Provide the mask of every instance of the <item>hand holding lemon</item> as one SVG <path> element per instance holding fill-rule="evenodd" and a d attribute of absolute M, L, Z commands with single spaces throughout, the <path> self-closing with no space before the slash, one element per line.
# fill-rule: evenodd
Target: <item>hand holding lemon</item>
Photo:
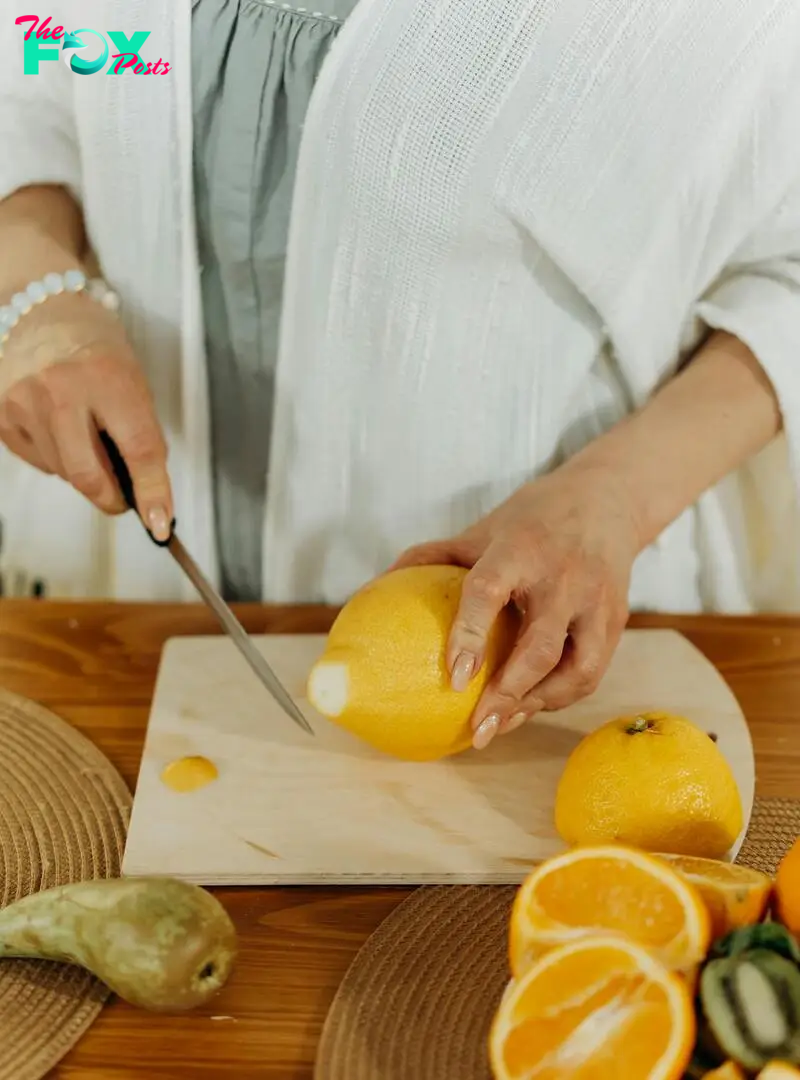
<path fill-rule="evenodd" d="M 520 630 L 510 654 L 485 685 L 474 711 L 475 746 L 482 749 L 496 735 L 512 730 L 543 709 L 561 709 L 592 693 L 597 688 L 618 644 L 627 619 L 629 583 L 634 560 L 644 545 L 630 498 L 616 471 L 579 454 L 557 469 L 520 487 L 502 504 L 465 531 L 449 539 L 420 545 L 401 555 L 394 568 L 448 564 L 468 568 L 446 642 L 446 662 L 455 688 L 464 689 L 483 664 L 489 638 L 508 605 L 514 605 L 521 614 Z"/>
<path fill-rule="evenodd" d="M 627 622 L 627 598 L 632 565 L 641 545 L 633 508 L 613 471 L 578 456 L 557 469 L 520 487 L 509 499 L 458 536 L 409 548 L 386 574 L 366 587 L 346 606 L 333 630 L 325 673 L 315 672 L 309 699 L 324 714 L 349 726 L 348 714 L 360 732 L 373 728 L 376 720 L 354 719 L 364 709 L 370 681 L 363 679 L 368 665 L 385 701 L 386 716 L 401 703 L 403 676 L 408 697 L 422 693 L 418 706 L 424 710 L 438 709 L 462 728 L 457 744 L 445 739 L 440 745 L 483 748 L 496 736 L 513 730 L 542 709 L 562 709 L 597 689 Z M 471 736 L 462 725 L 465 705 L 471 707 Z M 415 711 L 406 701 L 404 715 Z M 368 707 L 376 716 L 374 696 Z M 438 724 L 432 712 L 426 723 Z"/>

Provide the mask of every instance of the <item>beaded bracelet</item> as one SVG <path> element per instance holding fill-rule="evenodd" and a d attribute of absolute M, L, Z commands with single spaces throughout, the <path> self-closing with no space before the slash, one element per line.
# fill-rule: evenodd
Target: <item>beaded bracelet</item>
<path fill-rule="evenodd" d="M 37 305 L 43 303 L 50 298 L 66 292 L 85 294 L 98 302 L 109 311 L 118 311 L 120 304 L 119 296 L 100 278 L 89 279 L 82 271 L 72 269 L 63 274 L 49 273 L 41 280 L 30 283 L 23 291 L 15 294 L 8 305 L 0 307 L 0 360 L 3 355 L 3 348 L 15 326 Z"/>

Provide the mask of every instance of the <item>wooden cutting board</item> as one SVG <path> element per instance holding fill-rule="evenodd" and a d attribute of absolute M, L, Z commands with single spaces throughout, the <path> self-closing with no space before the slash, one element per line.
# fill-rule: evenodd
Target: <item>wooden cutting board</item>
<path fill-rule="evenodd" d="M 311 722 L 317 738 L 309 738 L 285 717 L 225 637 L 175 638 L 167 642 L 162 656 L 122 869 L 126 875 L 171 874 L 200 884 L 517 883 L 533 863 L 563 848 L 553 826 L 554 793 L 566 758 L 583 735 L 616 715 L 657 708 L 683 714 L 714 735 L 734 771 L 748 819 L 754 795 L 754 761 L 747 724 L 730 689 L 713 666 L 682 635 L 670 630 L 627 630 L 601 686 L 590 699 L 558 713 L 546 714 L 482 752 L 470 751 L 444 762 L 416 764 L 388 759 L 317 715 L 304 698 L 305 676 L 324 646 L 324 636 L 266 636 L 254 639 Z M 185 755 L 202 755 L 216 764 L 219 777 L 198 791 L 178 794 L 160 779 L 165 765 Z"/>

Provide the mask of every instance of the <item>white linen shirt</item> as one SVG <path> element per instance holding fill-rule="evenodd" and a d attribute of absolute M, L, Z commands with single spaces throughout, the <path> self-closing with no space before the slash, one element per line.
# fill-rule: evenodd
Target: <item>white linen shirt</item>
<path fill-rule="evenodd" d="M 732 331 L 754 350 L 778 392 L 787 433 L 686 511 L 637 561 L 630 596 L 636 609 L 733 611 L 800 610 L 800 440 L 800 6 L 791 0 L 520 0 L 361 0 L 324 64 L 305 125 L 292 219 L 264 539 L 264 599 L 339 602 L 408 544 L 456 532 L 650 397 L 714 326 Z M 21 33 L 12 18 L 28 11 L 16 0 L 0 25 L 0 52 L 12 60 L 0 75 L 0 141 L 15 151 L 0 159 L 0 197 L 29 182 L 65 182 L 82 198 L 89 235 L 108 279 L 121 293 L 128 327 L 156 394 L 170 445 L 179 526 L 186 544 L 214 575 L 207 406 L 191 183 L 190 0 L 82 0 L 80 25 L 151 30 L 152 49 L 173 63 L 167 77 L 75 76 L 61 63 L 44 63 L 38 76 L 23 76 Z M 108 523 L 59 481 L 39 476 L 6 454 L 0 457 L 0 517 L 6 524 L 7 561 L 45 563 L 56 594 L 167 598 L 192 593 L 130 517 Z M 74 23 L 74 4 L 55 2 L 52 14 Z"/>

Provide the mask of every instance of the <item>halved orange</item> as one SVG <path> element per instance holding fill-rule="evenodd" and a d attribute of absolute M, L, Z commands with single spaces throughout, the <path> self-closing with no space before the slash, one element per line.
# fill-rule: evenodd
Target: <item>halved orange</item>
<path fill-rule="evenodd" d="M 490 1036 L 490 1059 L 495 1080 L 615 1080 L 624 1075 L 625 1080 L 679 1080 L 692 1054 L 697 1029 L 690 991 L 681 976 L 669 971 L 643 947 L 616 935 L 601 935 L 583 938 L 549 952 L 508 987 L 495 1016 Z"/>
<path fill-rule="evenodd" d="M 707 953 L 711 937 L 710 916 L 696 887 L 656 856 L 619 845 L 576 847 L 541 864 L 530 874 L 517 893 L 511 917 L 509 947 L 511 971 L 518 978 L 530 964 L 552 948 L 597 932 L 617 932 L 648 948 L 668 969 L 692 975 Z"/>
<path fill-rule="evenodd" d="M 743 866 L 716 860 L 671 854 L 659 855 L 694 885 L 702 897 L 710 913 L 713 939 L 719 938 L 736 928 L 760 922 L 769 903 L 773 884 L 772 879 L 760 872 Z"/>
<path fill-rule="evenodd" d="M 745 1075 L 737 1063 L 729 1061 L 717 1068 L 704 1074 L 703 1080 L 746 1080 Z"/>
<path fill-rule="evenodd" d="M 800 1080 L 800 1069 L 793 1065 L 785 1062 L 777 1061 L 768 1063 L 758 1074 L 757 1080 Z"/>

